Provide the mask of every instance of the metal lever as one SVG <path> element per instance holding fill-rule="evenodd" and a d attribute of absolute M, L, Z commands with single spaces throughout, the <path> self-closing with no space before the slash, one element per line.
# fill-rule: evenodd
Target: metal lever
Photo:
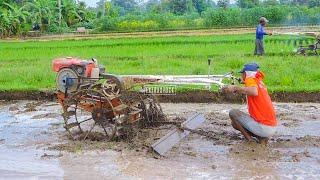
<path fill-rule="evenodd" d="M 211 71 L 211 64 L 212 58 L 208 58 L 208 77 L 210 77 Z"/>

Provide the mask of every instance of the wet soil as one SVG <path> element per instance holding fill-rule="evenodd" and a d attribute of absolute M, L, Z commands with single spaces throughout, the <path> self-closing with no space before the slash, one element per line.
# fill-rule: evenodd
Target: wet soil
<path fill-rule="evenodd" d="M 190 91 L 188 92 L 180 92 L 173 95 L 161 95 L 157 96 L 159 101 L 165 103 L 171 102 L 172 103 L 232 103 L 245 103 L 245 96 L 238 95 L 234 94 L 223 94 L 218 92 L 204 91 Z M 278 102 L 293 102 L 298 103 L 305 102 L 320 103 L 320 92 L 275 92 L 270 94 L 272 100 Z M 0 99 L 5 101 L 20 100 L 46 100 L 53 101 L 57 98 L 54 91 L 27 91 L 25 92 L 0 92 Z"/>
<path fill-rule="evenodd" d="M 9 101 L 16 100 L 55 100 L 56 96 L 54 91 L 0 91 L 0 99 L 3 100 Z"/>
<path fill-rule="evenodd" d="M 183 140 L 163 157 L 150 151 L 150 145 L 165 134 L 172 126 L 164 126 L 140 130 L 136 137 L 127 141 L 106 142 L 100 139 L 81 141 L 71 141 L 63 128 L 62 117 L 58 116 L 61 112 L 61 108 L 56 102 L 36 101 L 14 101 L 8 102 L 0 101 L 0 175 L 5 178 L 75 179 L 151 179 L 222 179 L 257 179 L 320 179 L 320 104 L 314 103 L 275 103 L 279 124 L 278 131 L 266 147 L 256 143 L 247 143 L 239 133 L 232 129 L 228 116 L 228 111 L 234 107 L 246 112 L 246 106 L 242 104 L 183 103 L 163 103 L 162 107 L 169 119 L 184 119 L 196 112 L 203 113 L 207 119 L 200 129 L 211 136 L 210 138 L 196 134 L 191 134 Z"/>
<path fill-rule="evenodd" d="M 205 91 L 193 91 L 195 92 L 190 92 L 178 93 L 175 95 L 164 96 L 160 96 L 159 99 L 162 102 L 187 103 L 185 102 L 192 103 L 244 103 L 245 101 L 245 96 L 243 96 L 235 94 L 224 94 L 215 92 Z M 295 93 L 285 92 L 275 92 L 270 94 L 271 97 L 273 101 L 280 102 L 310 102 L 319 103 L 320 101 L 320 92 L 301 93 L 299 92 Z"/>

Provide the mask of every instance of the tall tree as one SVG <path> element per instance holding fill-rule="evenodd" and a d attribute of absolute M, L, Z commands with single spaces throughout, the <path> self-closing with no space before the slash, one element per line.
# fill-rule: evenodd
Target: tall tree
<path fill-rule="evenodd" d="M 230 0 L 218 0 L 217 3 L 218 7 L 226 9 L 230 4 Z"/>
<path fill-rule="evenodd" d="M 86 22 L 93 21 L 93 20 L 95 17 L 95 12 L 88 8 L 85 2 L 84 1 L 80 1 L 78 0 L 77 8 L 77 12 L 81 18 L 80 21 L 82 22 Z"/>
<path fill-rule="evenodd" d="M 270 6 L 274 6 L 279 4 L 279 1 L 277 0 L 266 0 L 262 2 L 264 3 L 262 4 Z"/>
<path fill-rule="evenodd" d="M 237 0 L 236 3 L 238 6 L 238 7 L 243 8 L 252 8 L 259 5 L 260 1 L 258 0 Z"/>
<path fill-rule="evenodd" d="M 208 6 L 208 5 L 205 0 L 192 0 L 194 6 L 197 12 L 200 14 L 204 11 L 205 11 L 205 10 Z"/>
<path fill-rule="evenodd" d="M 114 6 L 111 2 L 107 1 L 105 3 L 104 10 L 105 8 L 104 13 L 104 15 L 107 16 L 111 17 L 115 17 L 119 16 L 119 13 L 117 8 L 115 7 Z"/>
<path fill-rule="evenodd" d="M 169 3 L 169 7 L 172 13 L 173 12 L 174 14 L 181 15 L 187 12 L 188 8 L 187 7 L 187 0 L 170 0 Z"/>
<path fill-rule="evenodd" d="M 51 23 L 54 18 L 54 12 L 51 10 L 54 10 L 55 4 L 55 2 L 54 1 L 42 0 L 37 0 L 33 2 L 34 3 L 29 2 L 25 5 L 28 7 L 28 11 L 32 14 L 31 23 L 34 25 L 39 25 L 42 32 L 46 30 L 47 27 L 51 25 Z"/>
<path fill-rule="evenodd" d="M 58 19 L 59 26 L 61 26 L 62 20 L 62 11 L 61 0 L 57 0 L 58 12 L 59 10 L 58 14 L 59 13 L 58 15 L 59 17 L 58 16 L 59 20 Z"/>
<path fill-rule="evenodd" d="M 26 21 L 29 14 L 27 10 L 26 12 L 25 6 L 23 6 L 19 7 L 17 4 L 13 4 L 3 3 L 4 8 L 7 8 L 6 15 L 5 14 L 6 18 L 3 20 L 7 21 L 5 27 L 6 25 L 9 29 L 4 30 L 8 33 L 9 37 L 10 35 L 11 34 L 21 35 L 21 29 Z"/>
<path fill-rule="evenodd" d="M 121 15 L 123 15 L 129 12 L 131 12 L 135 10 L 137 6 L 137 2 L 134 0 L 111 0 L 111 2 L 114 6 L 119 7 Z"/>
<path fill-rule="evenodd" d="M 103 17 L 105 14 L 105 6 L 106 0 L 100 0 L 96 3 L 97 7 L 96 9 L 97 13 L 96 17 L 99 18 Z"/>
<path fill-rule="evenodd" d="M 308 3 L 308 7 L 310 8 L 315 7 L 319 7 L 320 5 L 320 0 L 309 0 Z"/>
<path fill-rule="evenodd" d="M 307 5 L 309 0 L 292 0 L 292 4 L 295 5 Z"/>
<path fill-rule="evenodd" d="M 157 0 L 150 0 L 145 3 L 145 7 L 146 11 L 156 13 L 160 13 L 164 10 L 163 6 L 164 4 L 160 2 L 162 1 Z"/>
<path fill-rule="evenodd" d="M 1 38 L 6 37 L 10 35 L 10 28 L 11 24 L 8 11 L 5 9 L 0 8 L 0 32 Z M 2 5 L 3 7 L 3 4 Z"/>
<path fill-rule="evenodd" d="M 76 2 L 75 4 L 74 0 L 62 0 L 62 16 L 64 20 L 67 24 L 69 27 L 76 23 L 81 21 L 82 19 L 80 15 L 78 14 Z"/>
<path fill-rule="evenodd" d="M 290 5 L 292 2 L 292 0 L 279 0 L 279 3 L 285 5 Z"/>

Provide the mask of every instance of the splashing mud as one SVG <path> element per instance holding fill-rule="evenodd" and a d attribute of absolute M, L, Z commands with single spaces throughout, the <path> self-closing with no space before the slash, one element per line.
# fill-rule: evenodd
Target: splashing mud
<path fill-rule="evenodd" d="M 201 128 L 203 132 L 209 134 L 211 138 L 204 137 L 196 134 L 191 134 L 163 157 L 158 156 L 150 151 L 150 145 L 165 134 L 172 126 L 165 126 L 140 130 L 136 137 L 127 141 L 111 142 L 105 142 L 98 138 L 93 141 L 70 141 L 62 126 L 61 107 L 54 102 L 21 101 L 13 102 L 0 102 L 0 173 L 2 178 L 77 179 L 105 179 L 120 178 L 143 179 L 147 178 L 170 179 L 190 179 L 194 178 L 208 179 L 224 178 L 226 179 L 259 178 L 263 179 L 310 178 L 316 179 L 320 177 L 320 104 L 302 104 L 280 103 L 275 104 L 279 121 L 278 133 L 271 139 L 267 147 L 254 143 L 247 143 L 240 134 L 232 129 L 228 117 L 228 111 L 234 107 L 245 111 L 245 105 L 223 104 L 192 104 L 184 103 L 176 104 L 166 103 L 162 104 L 163 109 L 169 118 L 182 120 L 195 112 L 204 113 L 206 121 Z"/>

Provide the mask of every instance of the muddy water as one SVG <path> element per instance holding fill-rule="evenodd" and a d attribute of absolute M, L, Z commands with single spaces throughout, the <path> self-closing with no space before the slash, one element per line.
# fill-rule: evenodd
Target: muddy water
<path fill-rule="evenodd" d="M 0 178 L 9 179 L 31 178 L 38 179 L 138 179 L 217 179 L 240 179 L 244 178 L 261 179 L 320 179 L 320 104 L 293 104 L 277 103 L 276 106 L 279 123 L 278 132 L 271 140 L 267 148 L 254 143 L 249 144 L 235 131 L 231 127 L 228 118 L 228 111 L 232 108 L 238 108 L 245 111 L 245 105 L 223 104 L 162 104 L 163 109 L 170 118 L 181 117 L 186 117 L 195 112 L 200 112 L 204 114 L 207 120 L 201 127 L 215 138 L 210 139 L 193 134 L 184 140 L 177 146 L 167 153 L 166 157 L 159 157 L 149 152 L 143 147 L 129 147 L 119 143 L 107 144 L 103 142 L 83 142 L 74 143 L 68 140 L 62 125 L 62 119 L 60 115 L 60 108 L 56 103 L 48 102 L 18 101 L 0 104 Z M 57 146 L 68 147 L 67 149 L 51 148 Z M 85 146 L 81 144 L 90 144 Z"/>

